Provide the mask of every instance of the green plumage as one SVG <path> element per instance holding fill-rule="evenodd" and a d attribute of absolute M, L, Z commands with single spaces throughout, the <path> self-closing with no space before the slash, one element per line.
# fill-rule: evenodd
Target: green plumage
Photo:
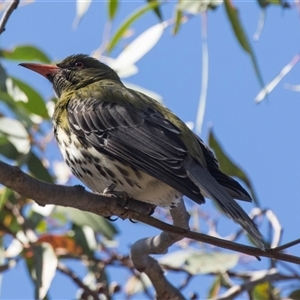
<path fill-rule="evenodd" d="M 132 90 L 125 87 L 118 76 L 112 69 L 100 62 L 85 55 L 74 55 L 67 58 L 55 67 L 43 65 L 27 64 L 22 65 L 43 75 L 51 81 L 58 98 L 53 117 L 54 132 L 64 158 L 74 174 L 95 192 L 101 192 L 112 183 L 116 186 L 115 190 L 127 192 L 134 199 L 162 206 L 172 207 L 176 205 L 181 197 L 185 195 L 200 204 L 205 202 L 204 197 L 211 198 L 230 217 L 239 224 L 248 232 L 259 247 L 264 248 L 261 235 L 254 223 L 236 202 L 233 198 L 251 202 L 249 194 L 237 182 L 220 171 L 217 161 L 207 146 L 173 113 L 155 100 L 137 91 Z"/>

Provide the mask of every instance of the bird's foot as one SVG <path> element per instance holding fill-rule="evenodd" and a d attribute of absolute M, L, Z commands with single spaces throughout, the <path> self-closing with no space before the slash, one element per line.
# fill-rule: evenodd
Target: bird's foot
<path fill-rule="evenodd" d="M 123 207 L 127 207 L 127 206 L 129 202 L 130 197 L 129 197 L 128 193 L 127 193 L 123 191 L 115 191 L 116 186 L 117 185 L 113 183 L 108 186 L 108 187 L 104 189 L 103 194 L 106 195 L 110 195 L 121 198 L 125 201 L 124 202 L 122 205 Z M 109 217 L 104 217 L 110 221 L 115 221 L 119 218 L 117 217 L 107 216 Z"/>
<path fill-rule="evenodd" d="M 122 199 L 126 200 L 126 204 L 127 203 L 130 197 L 129 196 L 127 192 L 121 191 L 115 191 L 116 186 L 117 185 L 113 183 L 108 186 L 108 187 L 104 189 L 103 194 L 106 195 L 112 195 L 114 196 L 124 198 Z"/>
<path fill-rule="evenodd" d="M 124 203 L 120 204 L 124 207 L 128 208 L 145 215 L 151 215 L 154 213 L 156 206 L 148 203 L 146 203 L 132 199 L 126 192 L 122 191 L 115 191 L 116 186 L 117 185 L 113 183 L 108 186 L 108 187 L 104 189 L 103 194 L 106 195 L 110 195 L 124 199 Z M 107 219 L 111 221 L 115 221 L 119 218 L 112 218 L 112 216 L 106 217 Z M 131 219 L 129 220 L 133 222 L 133 223 L 137 223 Z"/>

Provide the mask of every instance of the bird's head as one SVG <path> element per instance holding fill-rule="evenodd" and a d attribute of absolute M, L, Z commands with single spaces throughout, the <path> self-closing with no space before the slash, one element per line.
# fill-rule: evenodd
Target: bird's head
<path fill-rule="evenodd" d="M 54 90 L 59 98 L 63 92 L 73 91 L 86 86 L 94 82 L 106 79 L 120 81 L 120 79 L 114 70 L 102 63 L 96 59 L 83 54 L 69 56 L 59 63 L 55 65 L 50 65 L 30 63 L 21 63 L 20 66 L 22 66 L 38 73 L 47 78 L 53 85 Z"/>

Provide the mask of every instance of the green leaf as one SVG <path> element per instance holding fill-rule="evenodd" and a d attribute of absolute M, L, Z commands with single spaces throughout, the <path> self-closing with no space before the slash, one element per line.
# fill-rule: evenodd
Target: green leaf
<path fill-rule="evenodd" d="M 9 230 L 11 232 L 14 234 L 17 234 L 17 232 L 22 231 L 24 230 L 21 227 L 21 226 L 16 219 L 16 218 L 12 213 L 12 212 L 4 207 L 0 210 L 0 220 L 1 224 L 4 224 Z"/>
<path fill-rule="evenodd" d="M 163 20 L 162 14 L 160 9 L 159 6 L 159 1 L 155 0 L 147 0 L 148 3 L 151 3 L 156 2 L 157 3 L 157 7 L 154 7 L 153 10 L 154 12 L 157 16 L 160 22 L 164 21 Z"/>
<path fill-rule="evenodd" d="M 113 20 L 115 16 L 118 9 L 119 3 L 119 1 L 117 0 L 109 0 L 108 3 L 109 16 L 110 20 Z"/>
<path fill-rule="evenodd" d="M 209 295 L 208 293 L 207 299 L 216 298 L 217 298 L 217 296 L 220 290 L 221 286 L 221 277 L 219 274 L 215 279 L 212 285 L 209 290 Z"/>
<path fill-rule="evenodd" d="M 2 65 L 1 63 L 0 66 L 0 91 L 5 92 L 7 91 L 6 86 L 6 81 L 8 77 L 8 76 L 5 70 Z"/>
<path fill-rule="evenodd" d="M 204 253 L 192 253 L 187 259 L 184 264 L 183 269 L 195 275 L 197 274 L 222 273 L 226 271 L 235 267 L 238 263 L 239 259 L 239 255 L 235 254 L 220 252 L 207 253 L 203 252 Z"/>
<path fill-rule="evenodd" d="M 291 7 L 289 3 L 281 0 L 258 0 L 258 2 L 260 6 L 260 7 L 265 8 L 269 5 L 271 4 L 276 5 L 281 5 L 282 8 L 289 8 Z"/>
<path fill-rule="evenodd" d="M 214 152 L 219 162 L 221 171 L 230 176 L 232 176 L 236 177 L 242 181 L 243 181 L 250 191 L 252 195 L 253 200 L 256 205 L 259 206 L 258 198 L 257 198 L 253 187 L 251 182 L 245 172 L 232 161 L 224 151 L 221 146 L 220 144 L 215 137 L 213 132 L 212 129 L 209 132 L 209 145 L 210 147 Z"/>
<path fill-rule="evenodd" d="M 157 2 L 151 2 L 153 3 L 148 3 L 147 5 L 140 8 L 132 13 L 123 23 L 119 28 L 112 38 L 107 48 L 107 52 L 111 52 L 119 41 L 123 36 L 127 29 L 139 18 L 144 14 L 150 10 L 158 6 L 160 4 Z"/>
<path fill-rule="evenodd" d="M 96 233 L 100 233 L 104 235 L 107 239 L 113 239 L 113 238 L 118 232 L 116 228 L 108 221 L 104 218 L 99 216 L 98 215 L 76 209 L 75 208 L 67 207 L 56 206 L 53 212 L 65 213 L 68 217 L 70 221 L 71 221 L 75 224 L 80 227 L 86 225 L 91 227 Z"/>
<path fill-rule="evenodd" d="M 0 50 L 0 57 L 11 60 L 33 61 L 38 61 L 46 63 L 50 63 L 50 60 L 46 54 L 41 50 L 31 45 L 20 45 L 11 50 L 1 49 Z"/>
<path fill-rule="evenodd" d="M 272 289 L 273 289 L 270 283 L 268 282 L 263 282 L 263 283 L 256 285 L 254 289 L 252 290 L 251 295 L 253 300 L 266 300 L 275 299 L 272 295 Z"/>
<path fill-rule="evenodd" d="M 223 0 L 202 0 L 198 1 L 182 0 L 177 4 L 177 9 L 184 12 L 195 15 L 199 14 L 206 11 L 211 8 L 215 8 L 218 4 L 219 5 L 223 3 Z"/>
<path fill-rule="evenodd" d="M 220 6 L 223 2 L 223 0 L 200 0 L 196 1 L 186 0 L 179 0 L 176 6 L 175 7 L 175 25 L 173 29 L 173 33 L 175 36 L 178 32 L 180 28 L 181 24 L 182 24 L 186 21 L 185 17 L 183 20 L 183 13 L 191 14 L 196 15 L 206 11 L 210 9 L 214 10 L 217 6 Z"/>
<path fill-rule="evenodd" d="M 9 159 L 17 161 L 20 156 L 20 155 L 14 146 L 7 138 L 0 135 L 0 142 L 1 140 L 0 147 L 0 154 Z"/>
<path fill-rule="evenodd" d="M 257 0 L 259 5 L 261 8 L 265 8 L 270 4 L 268 0 Z"/>
<path fill-rule="evenodd" d="M 5 137 L 9 140 L 9 141 L 16 149 L 19 153 L 23 154 L 27 154 L 30 149 L 30 142 L 29 135 L 26 129 L 23 124 L 19 121 L 15 119 L 4 117 L 0 117 L 0 136 Z"/>
<path fill-rule="evenodd" d="M 250 55 L 255 72 L 258 78 L 259 83 L 263 88 L 264 84 L 263 79 L 257 63 L 256 58 L 246 35 L 243 28 L 238 15 L 238 11 L 233 5 L 231 1 L 232 0 L 224 0 L 226 12 L 231 24 L 236 37 L 242 48 Z"/>
<path fill-rule="evenodd" d="M 165 255 L 159 259 L 159 263 L 165 265 L 167 265 L 174 268 L 180 268 L 190 256 L 194 254 L 194 252 L 183 250 L 179 250 L 177 251 L 171 252 Z"/>
<path fill-rule="evenodd" d="M 30 127 L 36 123 L 28 116 L 28 113 L 24 107 L 19 106 L 17 102 L 6 92 L 4 92 L 0 90 L 0 98 L 2 102 L 6 104 L 11 111 L 16 115 L 17 119 L 19 119 L 26 127 Z"/>
<path fill-rule="evenodd" d="M 182 268 L 192 274 L 202 274 L 224 272 L 236 266 L 238 262 L 239 258 L 239 254 L 234 254 L 219 252 L 213 252 L 211 253 L 194 251 L 180 250 L 168 254 L 163 257 L 159 259 L 159 263 L 165 265 L 175 268 Z"/>
<path fill-rule="evenodd" d="M 173 35 L 176 35 L 179 31 L 181 25 L 183 13 L 180 9 L 179 10 L 177 6 L 176 9 L 175 24 L 173 30 Z"/>
<path fill-rule="evenodd" d="M 33 264 L 31 268 L 31 272 L 35 285 L 35 299 L 44 299 L 51 285 L 51 283 L 55 275 L 58 263 L 58 259 L 51 244 L 47 243 L 41 243 L 41 245 L 37 245 L 32 247 L 33 251 Z"/>
<path fill-rule="evenodd" d="M 74 233 L 74 237 L 73 235 L 72 237 L 78 246 L 79 244 L 82 249 L 84 254 L 90 257 L 93 255 L 94 247 L 92 246 L 91 245 L 89 238 L 91 238 L 86 235 L 84 228 L 84 226 L 78 226 L 75 224 L 73 224 L 72 229 Z M 92 239 L 95 240 L 95 238 L 93 235 Z"/>
<path fill-rule="evenodd" d="M 45 224 L 44 224 L 40 226 L 40 223 L 44 221 L 45 223 L 45 217 L 41 214 L 37 212 L 33 211 L 35 210 L 30 210 L 28 217 L 27 216 L 26 221 L 28 225 L 31 229 L 33 229 L 37 230 L 37 227 L 39 227 L 39 230 L 43 228 L 44 227 L 45 229 Z M 42 233 L 42 231 L 38 232 L 41 233 Z"/>
<path fill-rule="evenodd" d="M 39 158 L 31 151 L 29 154 L 27 161 L 28 167 L 29 170 L 32 175 L 40 180 L 47 182 L 53 183 L 53 180 L 47 169 L 44 166 Z"/>
<path fill-rule="evenodd" d="M 10 195 L 12 195 L 13 191 L 11 189 L 7 188 L 6 189 L 5 187 L 1 189 L 0 200 L 0 211 L 1 211 L 4 205 L 7 201 L 8 200 Z"/>
<path fill-rule="evenodd" d="M 17 103 L 22 106 L 30 113 L 32 113 L 40 116 L 44 118 L 45 119 L 49 119 L 49 117 L 45 102 L 44 103 L 43 99 L 39 93 L 30 86 L 16 78 L 12 77 L 11 77 L 13 84 L 17 86 L 20 90 L 24 92 L 27 98 L 27 101 L 23 101 L 14 97 L 13 97 L 16 101 L 20 101 Z"/>
<path fill-rule="evenodd" d="M 293 293 L 292 291 L 288 297 L 289 299 L 298 300 L 300 299 L 300 289 L 296 289 L 298 290 L 294 290 Z"/>

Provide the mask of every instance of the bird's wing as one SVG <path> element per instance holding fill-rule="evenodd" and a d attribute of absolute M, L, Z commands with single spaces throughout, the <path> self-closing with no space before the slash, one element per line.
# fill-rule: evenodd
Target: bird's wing
<path fill-rule="evenodd" d="M 251 202 L 252 200 L 250 196 L 246 190 L 235 180 L 229 176 L 220 171 L 218 162 L 213 153 L 209 148 L 202 140 L 201 138 L 196 135 L 195 136 L 199 143 L 205 158 L 207 166 L 207 168 L 210 173 L 217 181 L 220 184 L 226 189 L 230 196 L 231 196 L 235 199 Z"/>
<path fill-rule="evenodd" d="M 68 118 L 72 129 L 77 135 L 81 136 L 100 152 L 104 153 L 120 161 L 143 171 L 167 184 L 198 203 L 203 203 L 205 202 L 198 186 L 189 178 L 183 165 L 183 161 L 188 155 L 187 149 L 180 138 L 181 133 L 178 128 L 168 121 L 159 113 L 156 110 L 149 108 L 145 110 L 135 108 L 129 104 L 125 105 L 115 104 L 117 103 L 102 102 L 97 99 L 89 98 L 84 101 L 77 99 L 72 99 L 68 106 Z"/>

